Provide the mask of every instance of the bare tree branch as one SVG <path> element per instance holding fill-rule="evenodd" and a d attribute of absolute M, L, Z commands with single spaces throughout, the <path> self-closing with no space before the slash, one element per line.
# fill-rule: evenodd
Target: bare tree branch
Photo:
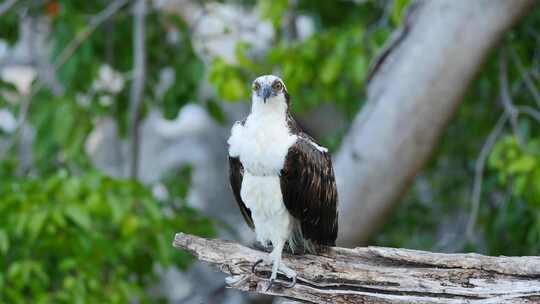
<path fill-rule="evenodd" d="M 383 60 L 377 63 L 367 87 L 367 102 L 355 119 L 335 158 L 334 164 L 340 202 L 340 233 L 337 243 L 350 246 L 365 242 L 387 219 L 389 213 L 414 179 L 417 173 L 430 158 L 431 154 L 448 122 L 459 105 L 467 89 L 492 49 L 503 36 L 538 1 L 534 0 L 475 0 L 418 1 L 413 12 L 404 24 L 408 29 L 402 38 L 383 56 Z"/>
<path fill-rule="evenodd" d="M 467 226 L 466 235 L 469 240 L 473 240 L 473 235 L 474 229 L 478 215 L 482 189 L 483 179 L 483 175 L 486 161 L 497 139 L 502 132 L 507 121 L 510 116 L 510 113 L 504 112 L 499 119 L 487 138 L 482 147 L 475 166 L 475 175 L 472 193 L 471 196 L 471 205 L 472 207 Z"/>
<path fill-rule="evenodd" d="M 531 78 L 529 74 L 525 69 L 521 60 L 515 49 L 516 48 L 511 48 L 510 51 L 510 55 L 522 77 L 527 88 L 530 92 L 534 99 L 537 105 L 540 107 L 540 93 L 537 88 L 534 82 Z"/>
<path fill-rule="evenodd" d="M 528 115 L 537 121 L 537 123 L 540 123 L 540 111 L 537 110 L 529 106 L 517 106 L 516 109 L 517 109 L 519 114 L 523 113 Z"/>
<path fill-rule="evenodd" d="M 407 10 L 406 16 L 401 27 L 392 34 L 388 41 L 379 52 L 369 67 L 368 72 L 366 78 L 366 83 L 369 83 L 371 80 L 377 73 L 379 69 L 394 49 L 398 47 L 402 40 L 406 37 L 410 30 L 412 26 L 415 15 L 416 10 L 421 4 L 423 0 L 417 0 L 411 4 Z M 388 8 L 385 11 L 385 15 L 390 13 Z M 387 16 L 383 16 L 383 20 L 389 17 Z"/>
<path fill-rule="evenodd" d="M 131 153 L 129 174 L 131 178 L 137 179 L 138 175 L 139 153 L 140 143 L 139 125 L 140 123 L 140 114 L 144 91 L 146 67 L 145 29 L 146 0 L 137 0 L 134 9 L 134 39 L 133 43 L 134 55 L 133 69 L 134 67 L 133 83 L 131 88 L 130 107 Z"/>
<path fill-rule="evenodd" d="M 0 17 L 9 11 L 18 1 L 19 0 L 7 0 L 0 4 Z"/>
<path fill-rule="evenodd" d="M 278 279 L 279 284 L 267 291 L 270 268 L 262 265 L 256 273 L 251 273 L 251 265 L 267 253 L 248 248 L 234 242 L 228 241 L 204 239 L 196 236 L 179 233 L 175 237 L 173 244 L 176 248 L 188 251 L 202 261 L 210 264 L 230 276 L 226 281 L 229 287 L 244 291 L 283 297 L 313 303 L 373 303 L 399 304 L 412 303 L 478 304 L 497 303 L 538 303 L 540 297 L 540 257 L 491 257 L 475 254 L 443 254 L 412 250 L 376 247 L 370 247 L 350 249 L 336 247 L 330 248 L 321 255 L 284 255 L 283 262 L 298 272 L 298 283 L 292 288 L 284 288 L 283 284 L 289 283 Z"/>
<path fill-rule="evenodd" d="M 508 78 L 507 53 L 504 47 L 499 57 L 499 76 L 500 98 L 504 107 L 504 108 L 508 115 L 512 128 L 513 132 L 517 139 L 520 146 L 524 147 L 524 140 L 521 135 L 519 131 L 518 117 L 518 113 L 513 102 L 512 97 L 510 93 L 510 88 Z"/>

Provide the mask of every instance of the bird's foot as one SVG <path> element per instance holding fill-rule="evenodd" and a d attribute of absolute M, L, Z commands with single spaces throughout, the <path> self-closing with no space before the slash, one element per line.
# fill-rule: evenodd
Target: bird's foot
<path fill-rule="evenodd" d="M 284 286 L 288 288 L 293 288 L 296 284 L 297 279 L 297 275 L 295 271 L 285 265 L 279 260 L 271 262 L 264 259 L 260 259 L 254 264 L 252 268 L 252 272 L 255 273 L 256 271 L 256 267 L 262 263 L 267 264 L 272 264 L 272 272 L 269 283 L 265 291 L 266 292 L 270 290 L 275 284 L 277 277 L 278 272 L 282 273 L 290 279 L 291 279 L 291 283 Z"/>
<path fill-rule="evenodd" d="M 297 279 L 297 273 L 287 266 L 281 262 L 279 264 L 278 271 L 282 272 L 287 278 L 291 279 L 291 283 L 285 286 L 288 288 L 292 288 L 296 285 Z"/>
<path fill-rule="evenodd" d="M 283 248 L 284 242 L 277 244 L 269 255 L 265 255 L 264 257 L 253 264 L 252 268 L 252 272 L 256 273 L 257 266 L 264 263 L 266 265 L 272 265 L 272 271 L 269 283 L 266 289 L 267 292 L 273 287 L 276 281 L 278 272 L 280 272 L 292 280 L 290 284 L 286 285 L 287 288 L 293 288 L 296 284 L 297 276 L 296 272 L 282 263 L 282 259 L 281 255 Z"/>

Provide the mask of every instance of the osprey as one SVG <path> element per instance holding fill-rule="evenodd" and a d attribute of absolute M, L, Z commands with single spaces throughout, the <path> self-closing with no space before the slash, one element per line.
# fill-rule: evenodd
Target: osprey
<path fill-rule="evenodd" d="M 273 266 L 268 289 L 270 289 L 280 271 L 293 281 L 289 287 L 295 286 L 296 272 L 284 265 L 281 258 L 283 248 L 287 242 L 292 252 L 301 248 L 310 252 L 321 246 L 334 246 L 337 235 L 337 194 L 334 174 L 328 150 L 316 143 L 314 139 L 302 131 L 289 112 L 290 99 L 284 83 L 278 76 L 267 75 L 256 78 L 252 85 L 252 111 L 246 119 L 233 125 L 228 143 L 229 149 L 230 182 L 234 195 L 245 221 L 255 231 L 257 240 L 265 247 L 271 244 L 273 248 L 270 254 L 253 265 L 253 272 L 257 265 L 263 262 Z"/>

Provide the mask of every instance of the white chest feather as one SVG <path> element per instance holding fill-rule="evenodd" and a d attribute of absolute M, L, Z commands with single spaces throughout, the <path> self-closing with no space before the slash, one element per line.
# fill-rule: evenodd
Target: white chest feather
<path fill-rule="evenodd" d="M 289 149 L 297 141 L 297 136 L 290 133 L 286 120 L 286 111 L 282 108 L 269 108 L 273 105 L 258 105 L 265 108 L 254 109 L 248 117 L 244 125 L 238 123 L 233 126 L 229 140 L 229 155 L 233 157 L 239 157 L 244 169 L 244 174 L 241 189 L 241 196 L 246 206 L 250 209 L 258 241 L 266 245 L 269 240 L 273 243 L 285 241 L 290 237 L 294 221 L 284 205 L 279 176 Z"/>
<path fill-rule="evenodd" d="M 297 136 L 291 134 L 287 126 L 285 112 L 273 111 L 259 113 L 253 113 L 249 115 L 244 125 L 238 123 L 233 126 L 229 140 L 229 155 L 235 157 L 239 157 L 244 169 L 252 174 L 261 176 L 268 175 L 278 175 L 283 166 L 287 154 L 289 149 L 297 140 Z"/>
<path fill-rule="evenodd" d="M 269 240 L 274 244 L 281 241 L 285 241 L 290 238 L 293 225 L 293 219 L 284 205 L 280 184 L 280 180 L 278 176 L 256 176 L 249 173 L 245 173 L 243 179 L 241 191 L 242 200 L 251 211 L 251 215 L 253 220 L 258 241 L 266 245 Z"/>

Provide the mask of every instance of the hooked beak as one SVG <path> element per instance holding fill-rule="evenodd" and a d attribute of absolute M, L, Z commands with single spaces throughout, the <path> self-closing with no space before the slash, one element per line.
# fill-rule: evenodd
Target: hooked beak
<path fill-rule="evenodd" d="M 262 92 L 264 103 L 266 103 L 266 100 L 270 97 L 271 93 L 271 87 L 269 86 L 264 86 Z"/>

